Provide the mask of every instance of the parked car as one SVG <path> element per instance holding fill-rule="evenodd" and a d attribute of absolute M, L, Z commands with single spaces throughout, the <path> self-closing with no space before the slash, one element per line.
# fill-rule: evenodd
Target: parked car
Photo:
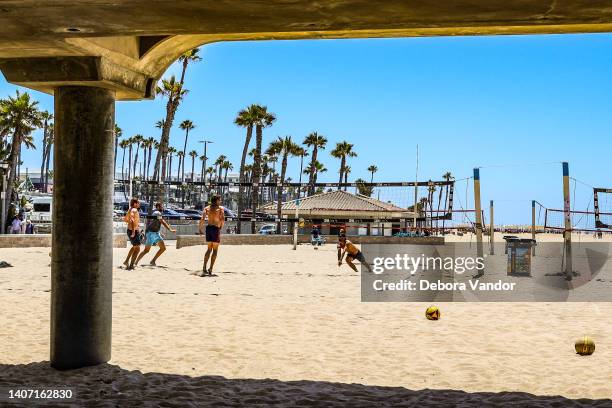
<path fill-rule="evenodd" d="M 115 214 L 122 213 L 122 216 L 126 214 L 129 208 L 129 202 L 121 202 L 119 203 L 115 203 L 114 205 L 114 209 L 113 213 Z M 140 201 L 140 205 L 139 212 L 142 215 L 146 215 L 148 211 L 148 207 L 149 207 L 148 203 L 143 201 Z"/>
<path fill-rule="evenodd" d="M 200 219 L 202 215 L 202 211 L 194 209 L 176 209 L 175 211 L 177 212 L 185 215 L 185 219 L 192 220 L 198 220 Z"/>
<path fill-rule="evenodd" d="M 186 219 L 186 215 L 171 209 L 164 209 L 162 213 L 162 217 L 165 218 L 172 220 L 184 220 Z"/>
<path fill-rule="evenodd" d="M 224 208 L 224 216 L 227 218 L 237 218 L 237 213 L 225 207 Z"/>
<path fill-rule="evenodd" d="M 256 220 L 274 221 L 276 219 L 273 215 L 261 212 L 256 212 Z M 242 211 L 242 217 L 241 217 L 243 221 L 247 221 L 254 217 L 252 217 L 252 210 L 248 209 L 246 209 Z"/>
<path fill-rule="evenodd" d="M 264 235 L 269 235 L 276 234 L 277 229 L 275 224 L 266 224 L 262 226 L 259 231 L 259 234 Z"/>

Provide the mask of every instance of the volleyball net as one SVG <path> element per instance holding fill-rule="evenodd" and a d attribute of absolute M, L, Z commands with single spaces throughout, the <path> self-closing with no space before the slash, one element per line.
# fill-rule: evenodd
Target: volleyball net
<path fill-rule="evenodd" d="M 163 185 L 164 203 L 175 208 L 201 207 L 207 203 L 212 195 L 220 195 L 224 207 L 232 211 L 228 221 L 263 223 L 284 223 L 283 232 L 290 229 L 290 223 L 299 222 L 303 228 L 314 226 L 332 231 L 342 229 L 377 235 L 393 235 L 415 230 L 431 232 L 454 228 L 459 224 L 471 225 L 467 211 L 460 209 L 455 214 L 453 207 L 455 184 L 453 180 L 410 182 L 371 182 L 359 181 L 344 183 L 306 183 L 286 182 L 282 183 L 271 181 L 257 183 L 210 180 L 206 182 L 174 181 L 159 182 L 133 179 L 130 188 L 133 196 L 149 201 L 151 195 Z M 117 180 L 115 185 L 123 185 L 125 198 L 129 195 L 126 191 L 127 180 Z"/>

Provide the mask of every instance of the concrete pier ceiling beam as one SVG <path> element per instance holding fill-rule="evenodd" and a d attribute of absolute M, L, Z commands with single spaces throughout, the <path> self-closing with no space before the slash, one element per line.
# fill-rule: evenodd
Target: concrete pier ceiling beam
<path fill-rule="evenodd" d="M 240 0 L 205 1 L 174 0 L 170 1 L 130 0 L 58 0 L 51 2 L 28 0 L 0 0 L 0 68 L 9 81 L 50 93 L 56 86 L 74 84 L 97 86 L 114 90 L 118 99 L 153 98 L 152 85 L 181 53 L 199 45 L 221 41 L 289 39 L 428 36 L 522 34 L 612 32 L 612 0 L 589 1 L 583 0 L 517 0 L 509 2 L 504 0 L 460 0 L 449 2 L 424 2 L 417 0 L 331 0 L 327 1 L 297 0 L 244 1 Z M 75 65 L 83 62 L 82 77 L 73 79 L 61 76 L 63 64 Z M 14 59 L 43 57 L 50 60 L 30 60 L 20 63 Z"/>

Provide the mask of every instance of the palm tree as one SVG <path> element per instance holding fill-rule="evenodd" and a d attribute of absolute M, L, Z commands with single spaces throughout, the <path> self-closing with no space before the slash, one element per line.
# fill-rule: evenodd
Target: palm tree
<path fill-rule="evenodd" d="M 350 166 L 345 166 L 344 175 L 344 183 L 347 184 L 348 184 L 348 174 L 350 174 L 351 170 L 352 170 Z M 345 186 L 344 189 L 344 191 L 347 191 L 347 186 Z"/>
<path fill-rule="evenodd" d="M 234 121 L 234 124 L 246 128 L 246 135 L 239 170 L 239 182 L 242 183 L 246 181 L 245 174 L 246 158 L 248 153 L 250 142 L 252 138 L 253 129 L 258 119 L 258 112 L 257 105 L 253 104 L 240 111 Z M 238 216 L 241 217 L 242 211 L 244 209 L 243 192 L 243 188 L 241 184 L 239 187 L 238 204 Z M 241 233 L 241 224 L 239 221 L 238 224 L 237 233 Z"/>
<path fill-rule="evenodd" d="M 116 175 L 116 171 L 117 155 L 119 140 L 121 138 L 123 133 L 121 128 L 116 124 L 115 123 L 114 132 L 115 145 L 114 152 L 114 159 L 113 176 L 115 179 Z"/>
<path fill-rule="evenodd" d="M 280 137 L 269 145 L 268 151 L 276 156 L 282 156 L 281 166 L 280 181 L 281 185 L 277 186 L 277 219 L 278 217 L 277 226 L 277 234 L 282 233 L 281 228 L 282 204 L 283 198 L 282 193 L 283 189 L 282 185 L 285 179 L 289 155 L 296 156 L 300 154 L 300 146 L 293 142 L 291 136 L 286 136 L 283 138 Z"/>
<path fill-rule="evenodd" d="M 40 113 L 40 117 L 43 122 L 43 128 L 42 151 L 42 156 L 40 172 L 40 177 L 41 185 L 44 184 L 43 180 L 45 176 L 43 175 L 46 162 L 46 157 L 47 151 L 46 147 L 47 143 L 49 123 L 53 119 L 53 115 L 49 112 L 45 110 Z"/>
<path fill-rule="evenodd" d="M 444 208 L 446 209 L 453 210 L 447 207 L 449 207 L 449 185 L 446 185 L 444 191 L 445 189 L 445 197 L 444 201 L 445 205 Z M 445 172 L 442 177 L 445 181 L 449 181 L 454 180 L 454 178 L 451 173 L 452 172 Z M 443 218 L 442 223 L 442 231 L 444 234 L 445 224 L 445 218 Z"/>
<path fill-rule="evenodd" d="M 215 171 L 214 167 L 211 166 L 207 168 L 206 171 L 207 174 L 209 179 L 209 183 L 212 183 L 213 177 L 214 173 L 215 175 Z"/>
<path fill-rule="evenodd" d="M 252 182 L 252 164 L 248 164 L 246 165 L 245 166 L 245 180 L 249 180 L 246 182 Z"/>
<path fill-rule="evenodd" d="M 301 183 L 302 185 L 302 176 L 304 168 L 303 167 L 304 161 L 304 157 L 309 155 L 309 154 L 306 149 L 300 146 L 299 145 L 297 150 L 296 151 L 298 157 L 299 155 L 300 159 L 300 165 L 299 182 L 300 186 L 297 189 L 297 194 L 298 198 L 301 198 L 302 190 Z M 293 192 L 294 194 L 295 192 L 295 188 Z"/>
<path fill-rule="evenodd" d="M 199 156 L 198 155 L 197 151 L 193 150 L 189 152 L 189 155 L 192 159 L 191 174 L 191 182 L 194 182 L 195 180 L 194 174 L 195 158 Z"/>
<path fill-rule="evenodd" d="M 367 169 L 371 174 L 371 178 L 370 183 L 373 183 L 374 172 L 375 174 L 378 170 L 378 167 L 375 165 L 370 165 Z"/>
<path fill-rule="evenodd" d="M 126 149 L 131 146 L 129 139 L 124 139 L 119 143 L 119 147 L 122 148 L 123 152 L 122 163 L 122 180 L 125 180 L 125 157 Z M 125 186 L 124 188 L 124 195 L 127 199 L 127 195 L 125 193 Z"/>
<path fill-rule="evenodd" d="M 181 181 L 183 181 L 184 171 L 181 173 L 181 169 L 184 165 L 184 153 L 183 151 L 179 151 L 177 152 L 177 156 L 179 159 L 178 169 L 177 172 L 177 179 Z"/>
<path fill-rule="evenodd" d="M 332 156 L 341 160 L 341 163 L 339 173 L 339 183 L 342 183 L 344 177 L 344 173 L 346 168 L 346 161 L 347 157 L 355 157 L 358 155 L 353 150 L 354 145 L 344 141 L 341 142 L 337 143 L 335 149 L 331 153 Z M 340 186 L 338 186 L 338 190 L 340 190 Z"/>
<path fill-rule="evenodd" d="M 204 166 L 206 162 L 207 158 L 207 157 L 203 155 L 199 157 L 202 163 L 201 172 L 201 181 L 205 184 L 206 184 L 205 175 L 205 170 L 206 170 Z"/>
<path fill-rule="evenodd" d="M 222 155 L 220 155 L 214 163 L 215 169 L 217 173 L 217 182 L 220 183 L 222 179 L 222 164 L 226 161 L 227 157 L 228 156 Z"/>
<path fill-rule="evenodd" d="M 162 133 L 159 144 L 160 146 L 157 153 L 154 170 L 154 177 L 157 181 L 159 173 L 161 173 L 161 179 L 165 181 L 166 175 L 166 160 L 168 152 L 170 135 L 170 130 L 172 126 L 176 112 L 181 101 L 188 91 L 183 88 L 183 82 L 177 82 L 173 75 L 168 79 L 163 79 L 157 89 L 157 93 L 163 97 L 167 97 L 166 112 L 166 118 L 163 120 Z M 158 186 L 157 193 L 160 198 L 164 196 L 164 184 L 162 183 Z M 149 203 L 150 211 L 152 208 L 153 194 Z"/>
<path fill-rule="evenodd" d="M 128 163 L 128 178 L 134 177 L 133 176 L 132 172 L 131 174 L 132 164 L 132 152 L 133 148 L 134 140 L 133 138 L 128 138 L 127 141 L 129 142 L 128 149 L 128 154 L 129 158 Z"/>
<path fill-rule="evenodd" d="M 321 163 L 317 161 L 316 160 L 314 168 L 315 167 L 314 173 L 315 173 L 314 183 L 318 182 L 317 181 L 318 174 L 322 173 L 327 172 L 327 168 Z M 311 167 L 306 167 L 308 168 L 304 169 L 303 173 L 306 174 L 310 176 L 312 169 Z M 318 191 L 313 192 L 318 194 Z"/>
<path fill-rule="evenodd" d="M 182 69 L 180 83 L 182 84 L 184 83 L 185 75 L 187 67 L 190 62 L 198 62 L 202 60 L 202 58 L 198 56 L 199 48 L 195 48 L 182 54 L 178 59 L 178 61 L 182 62 Z"/>
<path fill-rule="evenodd" d="M 431 180 L 429 180 L 428 190 L 428 202 L 430 209 L 430 227 L 434 228 L 433 227 L 433 196 L 436 190 L 436 186 L 432 184 Z"/>
<path fill-rule="evenodd" d="M 146 168 L 145 172 L 146 174 L 146 178 L 149 179 L 150 173 L 150 164 L 152 157 L 153 149 L 158 149 L 159 144 L 158 143 L 153 137 L 149 137 L 147 140 L 148 155 L 146 164 Z"/>
<path fill-rule="evenodd" d="M 177 149 L 173 147 L 169 147 L 168 151 L 169 159 L 168 157 L 169 163 L 168 176 L 168 180 L 172 181 L 172 161 L 173 155 L 177 153 Z"/>
<path fill-rule="evenodd" d="M 48 181 L 50 173 L 50 160 L 52 149 L 54 142 L 54 127 L 53 123 L 48 125 L 47 133 L 46 154 L 46 161 L 44 173 L 45 173 L 44 178 L 44 191 L 47 192 L 48 190 Z"/>
<path fill-rule="evenodd" d="M 10 96 L 6 99 L 0 100 L 0 122 L 2 122 L 2 133 L 6 135 L 12 132 L 11 147 L 9 155 L 8 153 L 9 169 L 9 174 L 6 195 L 9 200 L 12 200 L 13 189 L 15 183 L 17 170 L 20 160 L 22 143 L 26 143 L 26 148 L 35 148 L 32 141 L 32 132 L 43 125 L 37 101 L 31 100 L 30 95 L 26 92 L 23 94 L 17 91 L 15 97 Z"/>
<path fill-rule="evenodd" d="M 139 153 L 139 150 L 141 146 L 141 144 L 144 140 L 144 137 L 140 134 L 136 134 L 132 139 L 133 143 L 137 144 L 136 145 L 136 150 L 135 157 L 133 165 L 133 171 L 132 173 L 135 177 L 136 173 L 137 165 Z"/>
<path fill-rule="evenodd" d="M 221 164 L 221 168 L 225 171 L 224 174 L 224 182 L 227 183 L 228 173 L 231 170 L 233 170 L 233 166 L 231 162 L 226 160 Z M 229 187 L 226 188 L 225 193 L 227 196 L 229 193 Z"/>
<path fill-rule="evenodd" d="M 257 120 L 255 124 L 256 134 L 256 148 L 254 156 L 254 162 L 252 178 L 256 181 L 259 182 L 261 171 L 261 158 L 263 138 L 263 129 L 272 125 L 276 120 L 276 116 L 272 113 L 268 111 L 266 106 L 258 106 L 257 111 Z M 252 191 L 251 204 L 253 214 L 256 214 L 259 198 L 259 188 L 258 184 L 254 184 Z M 255 223 L 252 223 L 252 233 L 255 234 Z"/>
<path fill-rule="evenodd" d="M 308 183 L 309 183 L 308 195 L 314 194 L 314 184 L 316 181 L 316 166 L 318 153 L 318 149 L 325 149 L 327 143 L 327 139 L 324 136 L 320 135 L 316 132 L 313 132 L 304 139 L 303 144 L 313 149 L 311 159 L 310 166 L 309 179 Z"/>
<path fill-rule="evenodd" d="M 374 189 L 370 186 L 366 186 L 365 184 L 365 180 L 359 178 L 354 181 L 357 185 L 356 189 L 359 194 L 366 196 L 371 197 L 373 190 Z"/>
<path fill-rule="evenodd" d="M 185 157 L 187 153 L 186 150 L 188 140 L 189 132 L 189 131 L 194 129 L 196 127 L 191 120 L 184 120 L 179 125 L 180 129 L 185 131 L 185 135 L 184 148 L 182 152 L 184 154 L 181 156 Z M 179 165 L 179 171 L 181 171 L 181 181 L 184 181 L 184 175 L 185 171 L 184 167 L 184 163 L 183 162 L 182 171 Z"/>
<path fill-rule="evenodd" d="M 149 159 L 148 154 L 149 150 L 149 146 L 153 143 L 150 138 L 143 138 L 140 145 L 142 149 L 143 155 L 143 160 L 141 164 L 141 168 L 140 175 L 143 181 L 148 179 L 147 172 L 147 163 Z"/>

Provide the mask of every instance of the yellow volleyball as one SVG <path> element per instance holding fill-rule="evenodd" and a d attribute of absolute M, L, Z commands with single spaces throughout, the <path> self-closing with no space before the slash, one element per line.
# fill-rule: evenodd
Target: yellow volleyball
<path fill-rule="evenodd" d="M 595 350 L 595 346 L 594 342 L 590 337 L 586 336 L 585 336 L 575 341 L 575 349 L 577 354 L 582 355 L 592 355 Z"/>
<path fill-rule="evenodd" d="M 426 318 L 429 320 L 437 320 L 440 318 L 441 314 L 437 306 L 431 306 L 426 309 Z"/>

